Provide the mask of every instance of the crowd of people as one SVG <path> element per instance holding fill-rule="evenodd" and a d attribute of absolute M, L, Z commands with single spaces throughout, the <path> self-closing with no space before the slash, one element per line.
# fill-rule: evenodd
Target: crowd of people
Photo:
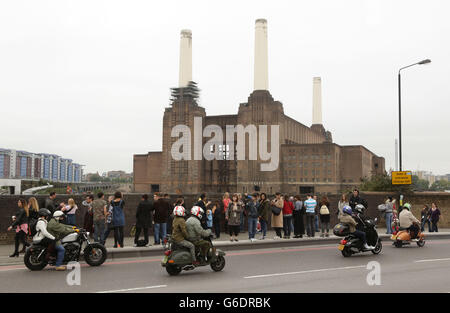
<path fill-rule="evenodd" d="M 271 197 L 264 193 L 243 194 L 237 193 L 231 195 L 226 191 L 220 200 L 210 201 L 204 192 L 193 205 L 202 209 L 201 223 L 202 229 L 210 229 L 217 240 L 225 230 L 229 235 L 229 240 L 237 243 L 239 234 L 244 231 L 245 221 L 248 227 L 248 237 L 251 241 L 264 240 L 267 236 L 269 224 L 276 234 L 274 239 L 289 238 L 315 237 L 318 232 L 321 237 L 330 237 L 330 216 L 335 213 L 340 221 L 346 206 L 353 208 L 359 203 L 367 208 L 367 202 L 359 196 L 359 192 L 356 188 L 350 196 L 344 193 L 335 205 L 331 204 L 327 196 L 308 195 L 304 197 L 279 193 Z M 121 192 L 117 192 L 106 200 L 104 193 L 100 192 L 95 196 L 89 193 L 83 203 L 87 208 L 82 227 L 92 233 L 95 242 L 104 244 L 112 231 L 114 235 L 114 248 L 124 248 L 125 203 Z M 137 207 L 134 239 L 134 246 L 149 246 L 149 230 L 153 228 L 155 246 L 162 244 L 167 234 L 171 234 L 175 216 L 174 208 L 186 205 L 182 196 L 172 202 L 168 194 L 155 193 L 152 201 L 148 195 L 142 195 L 141 200 Z M 35 226 L 39 218 L 39 208 L 46 208 L 52 216 L 56 211 L 62 211 L 64 218 L 63 223 L 69 225 L 77 225 L 77 214 L 78 207 L 73 198 L 66 202 L 56 203 L 56 193 L 50 193 L 43 203 L 39 204 L 35 197 L 18 200 L 18 211 L 12 218 L 12 223 L 8 230 L 15 230 L 15 249 L 11 257 L 15 257 L 24 252 L 29 243 L 27 239 L 30 234 L 29 224 Z M 437 232 L 441 213 L 435 202 L 429 208 L 426 204 L 421 211 L 421 231 L 428 225 L 429 232 Z M 393 221 L 397 219 L 399 214 L 395 199 L 387 197 L 383 206 L 379 208 L 386 222 L 387 234 L 393 233 Z M 190 214 L 190 208 L 186 208 L 186 220 Z M 24 247 L 19 251 L 20 243 Z M 140 239 L 142 233 L 144 239 Z"/>

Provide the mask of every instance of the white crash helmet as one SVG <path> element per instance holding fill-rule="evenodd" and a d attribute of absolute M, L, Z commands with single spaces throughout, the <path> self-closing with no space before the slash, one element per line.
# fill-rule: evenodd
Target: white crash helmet
<path fill-rule="evenodd" d="M 184 217 L 186 215 L 185 210 L 186 209 L 182 206 L 176 206 L 174 209 L 173 214 L 176 216 Z"/>
<path fill-rule="evenodd" d="M 202 215 L 204 212 L 202 208 L 198 206 L 193 206 L 191 209 L 191 215 L 198 217 L 200 220 L 202 217 Z"/>
<path fill-rule="evenodd" d="M 56 218 L 57 219 L 65 215 L 64 214 L 62 211 L 58 210 L 53 213 L 53 218 Z"/>

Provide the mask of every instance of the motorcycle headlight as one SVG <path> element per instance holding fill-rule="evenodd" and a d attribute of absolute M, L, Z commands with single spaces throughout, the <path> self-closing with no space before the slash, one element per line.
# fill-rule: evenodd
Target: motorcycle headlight
<path fill-rule="evenodd" d="M 90 234 L 90 232 L 85 233 L 87 234 L 88 237 Z"/>

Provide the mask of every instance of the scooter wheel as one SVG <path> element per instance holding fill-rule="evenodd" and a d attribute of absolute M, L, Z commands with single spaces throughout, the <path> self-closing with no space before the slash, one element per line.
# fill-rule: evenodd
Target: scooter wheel
<path fill-rule="evenodd" d="M 166 266 L 166 270 L 169 275 L 174 276 L 178 275 L 183 270 L 180 267 L 171 265 L 169 266 L 170 265 Z"/>
<path fill-rule="evenodd" d="M 352 255 L 351 251 L 349 249 L 345 248 L 341 251 L 341 252 L 344 257 L 351 257 Z"/>
<path fill-rule="evenodd" d="M 416 242 L 419 247 L 423 247 L 425 245 L 425 241 L 426 240 L 422 239 Z"/>
<path fill-rule="evenodd" d="M 215 262 L 210 264 L 211 268 L 215 271 L 217 272 L 222 271 L 225 266 L 225 258 L 222 256 L 217 256 Z"/>
<path fill-rule="evenodd" d="M 398 248 L 401 248 L 402 246 L 402 242 L 398 240 L 397 239 L 394 243 L 394 246 Z"/>
<path fill-rule="evenodd" d="M 378 242 L 374 249 L 370 251 L 374 254 L 379 254 L 382 250 L 382 245 L 381 241 L 378 241 Z"/>

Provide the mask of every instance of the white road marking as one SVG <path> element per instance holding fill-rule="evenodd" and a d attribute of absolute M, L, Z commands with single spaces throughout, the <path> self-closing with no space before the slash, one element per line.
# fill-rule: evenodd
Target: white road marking
<path fill-rule="evenodd" d="M 303 271 L 295 272 L 282 273 L 266 274 L 263 275 L 247 276 L 243 278 L 245 279 L 260 278 L 278 276 L 301 274 L 313 273 L 330 271 L 343 270 L 353 269 L 362 268 L 366 268 L 366 265 L 362 265 L 360 266 L 354 266 L 348 267 L 334 268 L 320 269 Z"/>
<path fill-rule="evenodd" d="M 96 292 L 99 293 L 112 293 L 123 292 L 132 291 L 148 289 L 161 288 L 167 287 L 167 285 L 159 285 L 157 286 L 153 286 L 141 287 L 125 289 L 116 290 L 102 291 Z"/>
<path fill-rule="evenodd" d="M 428 259 L 413 261 L 416 263 L 430 262 L 445 261 L 450 261 L 450 258 L 444 258 L 440 259 Z"/>

